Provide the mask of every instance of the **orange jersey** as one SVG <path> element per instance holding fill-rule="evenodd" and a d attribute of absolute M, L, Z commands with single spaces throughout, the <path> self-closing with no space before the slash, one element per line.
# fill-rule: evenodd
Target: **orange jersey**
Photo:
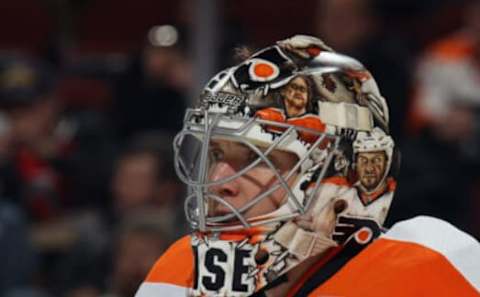
<path fill-rule="evenodd" d="M 410 117 L 407 123 L 411 132 L 418 132 L 433 123 L 439 122 L 450 116 L 448 112 L 458 106 L 469 106 L 478 107 L 480 103 L 478 95 L 480 91 L 480 63 L 475 55 L 477 45 L 475 43 L 476 36 L 471 36 L 463 32 L 459 32 L 443 39 L 433 44 L 419 61 L 416 71 L 416 78 L 414 92 L 410 108 Z"/>
<path fill-rule="evenodd" d="M 325 265 L 316 270 L 308 271 L 302 279 L 285 296 L 357 296 L 362 297 L 391 296 L 395 297 L 408 296 L 480 296 L 480 244 L 474 239 L 446 222 L 430 217 L 416 217 L 416 218 L 398 223 L 357 255 L 352 258 L 329 278 L 317 284 L 314 279 L 323 276 Z M 171 297 L 190 296 L 190 289 L 194 286 L 195 260 L 190 244 L 190 237 L 186 236 L 178 241 L 158 260 L 137 292 L 136 297 L 148 297 L 167 296 Z"/>

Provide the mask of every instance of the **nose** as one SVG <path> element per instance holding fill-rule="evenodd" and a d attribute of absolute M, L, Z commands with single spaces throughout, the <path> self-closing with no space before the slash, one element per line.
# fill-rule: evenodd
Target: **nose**
<path fill-rule="evenodd" d="M 296 90 L 294 94 L 294 97 L 302 99 L 305 97 L 305 93 L 299 90 Z"/>
<path fill-rule="evenodd" d="M 238 195 L 239 191 L 239 186 L 237 178 L 233 179 L 233 180 L 216 185 L 212 186 L 211 189 L 213 193 L 221 197 L 230 197 Z M 209 178 L 210 182 L 220 181 L 221 180 L 229 177 L 235 174 L 236 172 L 230 164 L 226 162 L 221 162 L 216 164 L 212 170 Z"/>
<path fill-rule="evenodd" d="M 365 167 L 365 172 L 369 173 L 373 173 L 375 169 L 373 165 L 372 163 L 371 165 L 370 161 Z"/>

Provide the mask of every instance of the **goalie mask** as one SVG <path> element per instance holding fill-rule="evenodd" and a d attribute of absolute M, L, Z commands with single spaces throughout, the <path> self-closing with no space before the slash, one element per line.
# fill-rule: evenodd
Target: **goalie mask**
<path fill-rule="evenodd" d="M 180 179 L 188 185 L 189 193 L 184 206 L 187 219 L 195 231 L 192 240 L 196 263 L 194 286 L 191 296 L 248 296 L 273 283 L 288 271 L 309 257 L 328 253 L 333 248 L 339 248 L 352 241 L 367 245 L 377 235 L 387 213 L 394 191 L 394 185 L 382 186 L 390 181 L 389 170 L 392 158 L 393 141 L 388 135 L 388 110 L 385 100 L 380 94 L 373 78 L 360 62 L 350 57 L 334 52 L 320 40 L 310 36 L 296 36 L 259 51 L 240 64 L 220 72 L 207 84 L 196 108 L 187 110 L 182 131 L 176 136 L 174 144 L 176 169 Z M 373 199 L 370 186 L 359 186 L 374 178 L 371 170 L 365 170 L 364 176 L 358 173 L 356 161 L 374 162 L 361 153 L 375 153 L 375 143 L 382 155 L 375 165 L 381 165 Z M 383 141 L 388 140 L 388 150 Z M 368 152 L 361 149 L 368 147 Z"/>

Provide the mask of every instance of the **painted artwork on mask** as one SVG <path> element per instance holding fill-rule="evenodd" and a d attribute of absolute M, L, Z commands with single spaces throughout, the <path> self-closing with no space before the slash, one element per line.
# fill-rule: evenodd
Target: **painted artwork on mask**
<path fill-rule="evenodd" d="M 381 95 L 371 74 L 356 59 L 334 52 L 318 39 L 306 36 L 296 36 L 251 54 L 237 65 L 221 71 L 208 82 L 200 98 L 200 107 L 188 110 L 184 122 L 184 128 L 175 139 L 176 167 L 179 178 L 189 186 L 190 190 L 184 205 L 187 219 L 197 232 L 192 243 L 199 266 L 195 279 L 195 297 L 207 293 L 229 296 L 246 296 L 258 290 L 307 258 L 324 252 L 333 247 L 356 244 L 364 246 L 379 236 L 395 191 L 395 180 L 391 170 L 396 159 L 394 149 L 395 145 L 388 131 L 389 116 L 386 100 Z M 211 278 L 213 271 L 233 271 L 233 276 L 226 278 Z"/>

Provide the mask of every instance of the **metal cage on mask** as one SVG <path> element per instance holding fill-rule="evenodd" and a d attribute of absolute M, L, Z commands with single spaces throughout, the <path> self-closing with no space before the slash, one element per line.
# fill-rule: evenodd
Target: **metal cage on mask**
<path fill-rule="evenodd" d="M 289 220 L 307 211 L 314 200 L 317 196 L 320 185 L 334 156 L 338 153 L 338 147 L 341 137 L 320 132 L 316 130 L 284 123 L 265 120 L 256 117 L 246 118 L 238 115 L 210 112 L 203 108 L 187 110 L 183 129 L 176 137 L 174 142 L 175 166 L 178 176 L 189 188 L 189 193 L 184 205 L 187 220 L 195 230 L 204 231 L 220 231 L 237 230 Z M 274 173 L 276 181 L 270 188 L 249 199 L 243 206 L 237 208 L 220 196 L 211 191 L 212 187 L 229 182 L 243 176 L 262 162 Z M 254 153 L 256 157 L 247 165 L 230 176 L 217 180 L 209 180 L 209 150 L 213 139 L 221 139 L 240 143 Z M 287 196 L 284 203 L 275 211 L 262 215 L 250 218 L 245 217 L 244 213 L 279 189 L 283 189 Z M 299 160 L 286 174 L 282 175 L 268 156 L 275 150 L 281 150 L 295 153 Z M 229 213 L 222 215 L 209 215 L 209 207 L 211 200 L 222 205 L 229 209 Z M 298 137 L 299 133 L 308 133 L 315 136 L 315 141 L 311 143 L 302 142 Z M 295 177 L 295 182 L 291 188 L 287 182 Z M 275 129 L 276 134 L 266 130 L 266 126 L 270 129 Z M 303 190 L 306 182 L 309 186 L 307 191 Z"/>

